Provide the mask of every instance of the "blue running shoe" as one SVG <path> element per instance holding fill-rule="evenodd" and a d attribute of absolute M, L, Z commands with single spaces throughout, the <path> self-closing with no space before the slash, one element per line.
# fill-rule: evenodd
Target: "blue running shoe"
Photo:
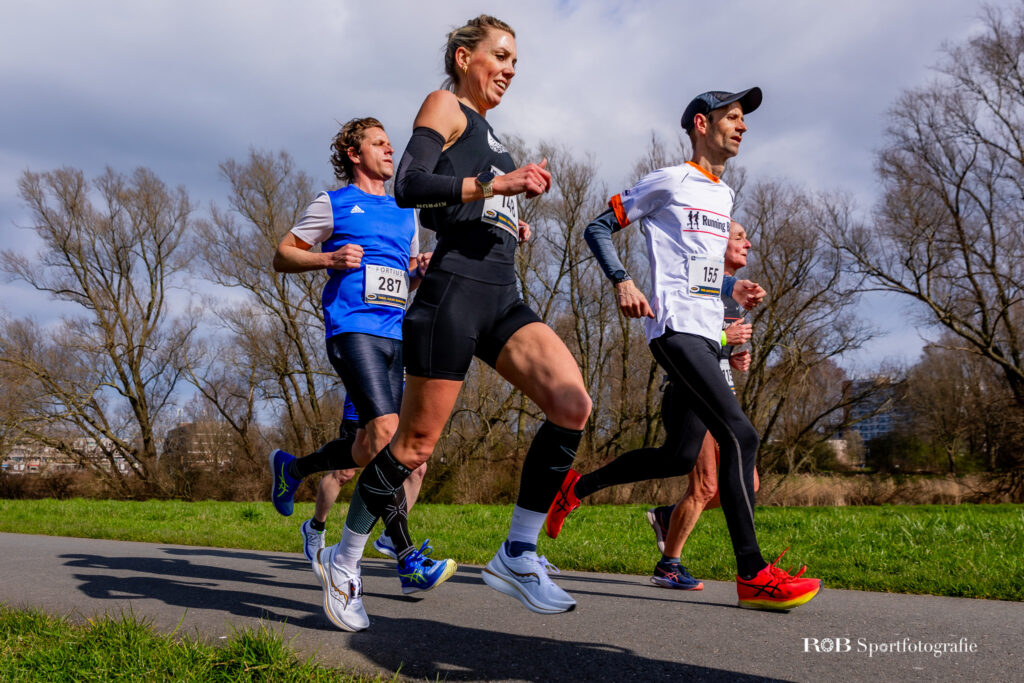
<path fill-rule="evenodd" d="M 294 493 L 302 481 L 291 477 L 288 473 L 288 466 L 296 458 L 290 454 L 276 448 L 269 454 L 268 459 L 272 475 L 272 483 L 271 496 L 272 502 L 277 512 L 284 516 L 290 516 L 293 512 Z"/>
<path fill-rule="evenodd" d="M 374 550 L 392 559 L 397 559 L 397 554 L 393 543 L 386 533 L 383 533 L 374 541 L 373 546 Z"/>
<path fill-rule="evenodd" d="M 686 568 L 677 562 L 668 563 L 659 561 L 656 566 L 653 574 L 650 578 L 651 583 L 660 587 L 684 590 L 703 590 L 703 583 L 691 575 Z"/>
<path fill-rule="evenodd" d="M 420 549 L 414 550 L 403 559 L 398 561 L 398 571 L 401 582 L 403 594 L 429 590 L 439 585 L 450 578 L 457 571 L 457 563 L 452 559 L 434 560 L 427 557 L 433 552 L 428 540 L 424 541 Z"/>

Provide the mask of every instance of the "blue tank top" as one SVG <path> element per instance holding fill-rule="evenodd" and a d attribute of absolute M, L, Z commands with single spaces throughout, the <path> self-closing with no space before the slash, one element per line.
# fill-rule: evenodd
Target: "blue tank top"
<path fill-rule="evenodd" d="M 343 421 L 358 422 L 359 418 L 358 413 L 348 394 L 346 393 L 343 411 Z"/>
<path fill-rule="evenodd" d="M 353 184 L 327 193 L 332 205 L 334 232 L 321 246 L 323 252 L 335 251 L 345 244 L 353 243 L 361 245 L 364 251 L 360 268 L 346 270 L 329 270 L 330 277 L 322 292 L 322 302 L 327 339 L 341 333 L 362 333 L 399 340 L 408 294 L 408 273 L 411 243 L 415 233 L 415 219 L 413 210 L 399 208 L 392 196 L 367 194 Z"/>

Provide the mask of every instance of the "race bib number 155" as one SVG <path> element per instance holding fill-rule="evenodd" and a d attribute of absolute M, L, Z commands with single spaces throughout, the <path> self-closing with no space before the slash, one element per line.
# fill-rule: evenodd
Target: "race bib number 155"
<path fill-rule="evenodd" d="M 724 259 L 695 255 L 690 255 L 688 265 L 688 291 L 691 296 L 711 298 L 716 298 L 720 296 L 724 277 Z"/>

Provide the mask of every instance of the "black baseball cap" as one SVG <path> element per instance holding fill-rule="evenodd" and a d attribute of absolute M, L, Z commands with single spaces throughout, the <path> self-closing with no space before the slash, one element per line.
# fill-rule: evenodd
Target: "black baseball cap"
<path fill-rule="evenodd" d="M 682 116 L 681 123 L 683 129 L 689 133 L 693 127 L 694 118 L 698 113 L 706 115 L 711 111 L 735 102 L 740 102 L 743 113 L 747 114 L 757 109 L 762 101 L 762 90 L 758 87 L 753 87 L 737 93 L 732 93 L 721 91 L 711 91 L 700 94 L 689 103 Z"/>

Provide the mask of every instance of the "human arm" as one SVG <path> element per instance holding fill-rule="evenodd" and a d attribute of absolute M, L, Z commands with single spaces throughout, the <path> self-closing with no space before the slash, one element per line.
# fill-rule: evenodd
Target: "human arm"
<path fill-rule="evenodd" d="M 532 236 L 532 231 L 530 225 L 523 221 L 519 219 L 519 242 L 524 243 L 528 242 Z"/>
<path fill-rule="evenodd" d="M 432 252 L 426 252 L 409 258 L 409 270 L 410 290 L 414 290 L 418 287 L 426 273 L 430 260 L 432 256 Z"/>
<path fill-rule="evenodd" d="M 295 273 L 326 269 L 333 269 L 342 270 L 360 267 L 363 249 L 359 244 L 346 244 L 337 250 L 330 252 L 311 252 L 312 246 L 297 237 L 293 233 L 288 232 L 278 246 L 273 259 L 273 267 L 276 272 Z"/>
<path fill-rule="evenodd" d="M 763 302 L 766 292 L 760 285 L 748 280 L 736 280 L 734 285 L 730 294 L 744 309 L 751 310 Z"/>
<path fill-rule="evenodd" d="M 359 267 L 363 251 L 359 244 L 347 244 L 332 252 L 311 252 L 312 246 L 323 242 L 329 238 L 334 230 L 333 213 L 329 196 L 325 193 L 320 193 L 307 207 L 303 215 L 296 225 L 287 233 L 278 246 L 272 264 L 275 271 L 280 272 L 296 273 L 329 268 L 344 269 Z"/>
<path fill-rule="evenodd" d="M 752 336 L 752 325 L 745 323 L 742 319 L 734 322 L 725 328 L 724 332 L 728 346 L 736 346 L 744 343 L 750 340 Z"/>
<path fill-rule="evenodd" d="M 732 354 L 729 359 L 730 366 L 734 369 L 740 372 L 746 372 L 749 370 L 751 363 L 751 354 L 749 350 L 744 350 Z"/>
<path fill-rule="evenodd" d="M 613 209 L 608 209 L 592 221 L 585 230 L 584 238 L 606 276 L 613 282 L 619 306 L 623 314 L 630 318 L 655 317 L 646 298 L 635 285 L 622 264 L 612 242 L 611 235 L 621 227 Z"/>
<path fill-rule="evenodd" d="M 399 206 L 427 208 L 467 203 L 484 199 L 483 191 L 475 177 L 459 178 L 433 173 L 443 150 L 458 140 L 468 124 L 455 96 L 447 91 L 436 91 L 427 97 L 415 119 L 413 134 L 400 162 L 395 184 L 395 196 Z M 527 164 L 511 172 L 495 177 L 492 187 L 494 194 L 511 196 L 525 193 L 527 197 L 535 197 L 551 188 L 551 175 L 546 169 L 546 159 L 539 164 Z"/>

